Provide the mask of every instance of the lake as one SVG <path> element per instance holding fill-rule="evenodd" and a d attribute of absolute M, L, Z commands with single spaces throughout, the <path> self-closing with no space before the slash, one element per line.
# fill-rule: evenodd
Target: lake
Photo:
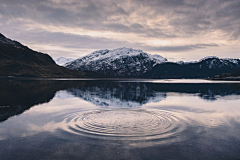
<path fill-rule="evenodd" d="M 105 80 L 77 79 L 19 79 L 15 78 L 5 79 L 1 78 L 0 83 L 0 160 L 17 159 L 102 159 L 203 159 L 240 159 L 240 82 L 233 82 L 198 80 L 134 80 L 124 79 L 120 80 L 114 79 Z"/>

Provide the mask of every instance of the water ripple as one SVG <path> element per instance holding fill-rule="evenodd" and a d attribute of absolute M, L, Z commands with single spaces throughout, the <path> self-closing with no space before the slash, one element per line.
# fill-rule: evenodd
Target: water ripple
<path fill-rule="evenodd" d="M 71 114 L 65 116 L 63 121 L 65 125 L 62 129 L 66 132 L 91 138 L 114 140 L 140 141 L 160 141 L 158 140 L 167 141 L 173 141 L 179 138 L 178 136 L 186 127 L 186 123 L 184 119 L 177 116 L 171 112 L 162 110 L 155 110 L 133 109 L 115 109 L 113 110 L 103 110 L 84 112 L 79 112 Z"/>

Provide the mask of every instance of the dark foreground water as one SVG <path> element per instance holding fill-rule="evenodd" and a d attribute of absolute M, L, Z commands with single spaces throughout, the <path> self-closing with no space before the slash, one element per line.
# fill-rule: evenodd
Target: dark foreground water
<path fill-rule="evenodd" d="M 240 159 L 240 83 L 224 83 L 199 80 L 159 80 L 152 81 L 130 80 L 119 81 L 81 80 L 36 80 L 0 79 L 0 160 L 17 159 L 102 159 L 204 159 Z"/>

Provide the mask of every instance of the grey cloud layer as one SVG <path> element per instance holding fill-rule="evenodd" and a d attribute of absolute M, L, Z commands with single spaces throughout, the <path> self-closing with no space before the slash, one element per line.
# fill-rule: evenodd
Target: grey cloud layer
<path fill-rule="evenodd" d="M 219 30 L 225 33 L 227 38 L 232 39 L 230 38 L 238 39 L 240 34 L 240 1 L 238 0 L 117 0 L 113 1 L 107 0 L 92 0 L 84 1 L 74 0 L 70 1 L 56 0 L 2 0 L 0 7 L 0 13 L 5 19 L 5 23 L 17 18 L 29 19 L 36 22 L 44 24 L 64 26 L 79 27 L 92 30 L 104 31 L 105 30 L 116 32 L 129 33 L 134 33 L 148 37 L 163 37 L 161 38 L 182 37 L 194 34 L 205 34 L 203 33 Z M 160 19 L 164 16 L 165 20 Z"/>
<path fill-rule="evenodd" d="M 194 44 L 190 45 L 174 46 L 166 46 L 158 47 L 146 45 L 143 43 L 138 43 L 134 42 L 132 43 L 124 41 L 118 41 L 113 39 L 97 37 L 94 37 L 82 35 L 78 35 L 66 33 L 56 32 L 50 32 L 43 30 L 32 30 L 30 31 L 24 32 L 20 32 L 16 35 L 15 36 L 16 39 L 22 39 L 26 42 L 30 43 L 33 42 L 41 45 L 45 45 L 60 46 L 65 48 L 74 49 L 84 49 L 84 48 L 96 50 L 99 49 L 113 49 L 121 47 L 131 47 L 133 48 L 145 50 L 152 51 L 179 52 L 210 47 L 218 47 L 218 45 L 216 44 Z M 32 35 L 30 36 L 24 36 L 26 35 Z"/>

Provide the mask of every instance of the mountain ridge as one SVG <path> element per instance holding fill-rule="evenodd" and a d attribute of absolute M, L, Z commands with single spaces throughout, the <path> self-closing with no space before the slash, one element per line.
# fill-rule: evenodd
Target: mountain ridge
<path fill-rule="evenodd" d="M 181 61 L 177 62 L 171 62 L 159 55 L 153 55 L 146 53 L 141 50 L 137 50 L 130 48 L 119 48 L 112 50 L 101 50 L 93 52 L 85 56 L 68 63 L 64 65 L 66 68 L 79 70 L 84 71 L 92 71 L 100 73 L 111 77 L 134 78 L 205 78 L 210 77 L 224 73 L 230 73 L 240 69 L 240 59 L 223 58 L 219 58 L 215 56 L 208 56 L 196 61 L 185 62 Z"/>
<path fill-rule="evenodd" d="M 177 63 L 171 62 L 167 62 L 160 64 L 156 66 L 150 71 L 141 76 L 143 78 L 206 78 L 215 76 L 224 73 L 231 73 L 240 69 L 240 60 L 238 59 L 234 59 L 226 58 L 222 59 L 217 57 L 207 57 L 198 61 L 190 62 L 179 63 L 178 61 Z"/>
<path fill-rule="evenodd" d="M 87 72 L 89 73 L 74 70 L 70 70 L 64 67 L 58 66 L 51 57 L 47 54 L 35 51 L 25 46 L 18 42 L 5 37 L 3 34 L 0 34 L 0 69 L 1 67 L 0 73 L 0 77 L 12 76 L 21 77 L 40 77 L 63 78 L 70 78 L 101 77 L 106 77 L 99 74 L 91 72 Z"/>
<path fill-rule="evenodd" d="M 4 35 L 0 33 L 0 76 L 40 77 L 84 78 L 102 78 L 106 77 L 121 78 L 204 78 L 213 77 L 217 75 L 221 75 L 223 73 L 229 73 L 230 76 L 235 76 L 239 75 L 240 67 L 240 59 L 223 58 L 219 58 L 215 56 L 211 56 L 205 57 L 197 61 L 183 62 L 182 61 L 176 62 L 170 62 L 165 58 L 159 55 L 152 55 L 143 51 L 124 47 L 111 50 L 106 49 L 104 50 L 98 50 L 78 59 L 74 60 L 65 58 L 66 61 L 72 61 L 65 64 L 64 67 L 57 65 L 51 57 L 47 54 L 35 51 L 25 46 L 18 42 L 5 37 Z"/>

